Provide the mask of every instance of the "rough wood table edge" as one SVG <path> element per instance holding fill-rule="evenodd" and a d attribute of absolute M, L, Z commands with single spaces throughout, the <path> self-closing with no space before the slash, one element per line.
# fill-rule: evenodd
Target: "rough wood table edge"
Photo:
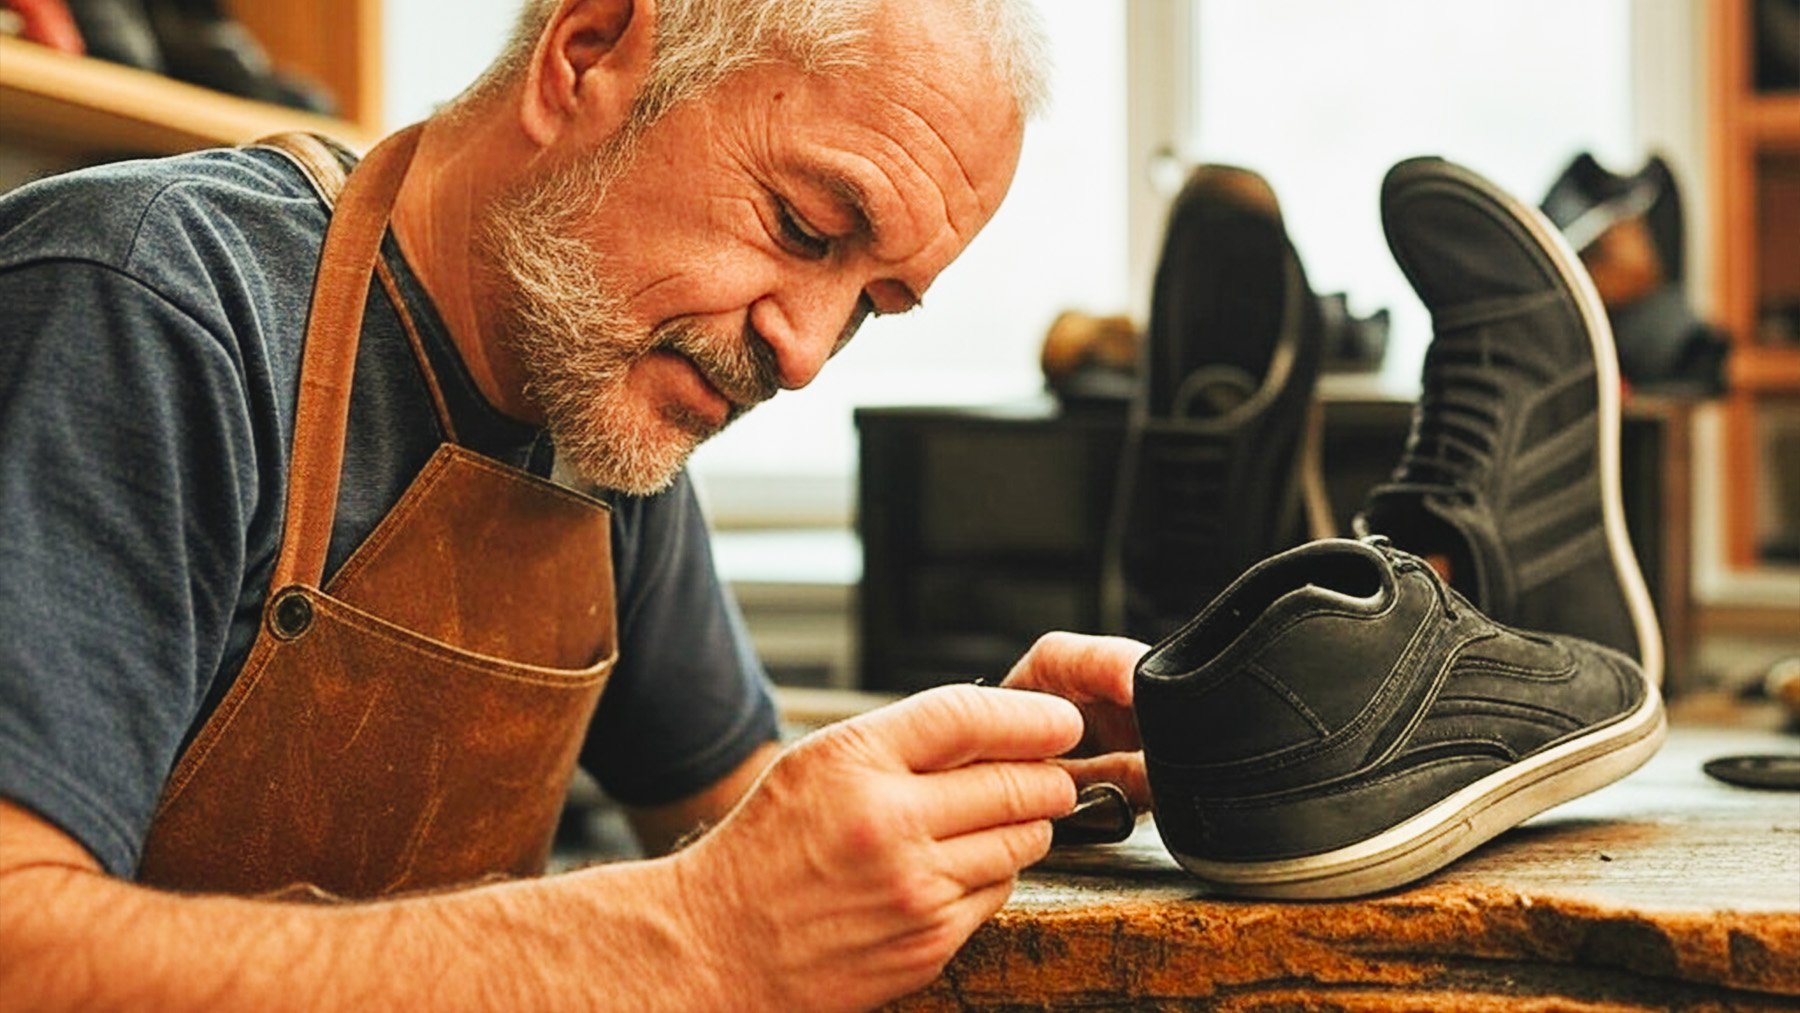
<path fill-rule="evenodd" d="M 1120 902 L 1065 912 L 1002 912 L 979 930 L 931 987 L 892 1006 L 899 1010 L 1084 1008 L 1180 1009 L 1287 1008 L 1369 1009 L 1440 1008 L 1452 996 L 1455 1009 L 1518 1008 L 1533 1001 L 1558 1009 L 1800 1008 L 1800 913 L 1648 913 L 1505 890 L 1428 889 L 1373 900 L 1332 904 Z"/>

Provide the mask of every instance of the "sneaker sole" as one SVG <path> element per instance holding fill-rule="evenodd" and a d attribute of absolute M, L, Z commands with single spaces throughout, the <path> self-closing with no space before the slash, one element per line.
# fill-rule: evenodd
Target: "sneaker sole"
<path fill-rule="evenodd" d="M 1607 314 L 1589 275 L 1560 231 L 1539 210 L 1525 205 L 1484 178 L 1455 164 L 1433 159 L 1420 161 L 1414 173 L 1421 179 L 1450 179 L 1486 197 L 1509 215 L 1535 239 L 1573 297 L 1589 338 L 1595 362 L 1600 430 L 1600 473 L 1604 530 L 1615 574 L 1634 628 L 1639 648 L 1638 660 L 1652 686 L 1662 686 L 1664 669 L 1663 642 L 1655 607 L 1632 547 L 1624 512 L 1620 473 L 1621 385 L 1616 348 Z"/>
<path fill-rule="evenodd" d="M 1183 868 L 1226 894 L 1275 899 L 1338 899 L 1388 890 L 1429 875 L 1496 836 L 1546 810 L 1616 782 L 1643 765 L 1658 750 L 1666 734 L 1666 720 L 1659 693 L 1652 689 L 1638 708 L 1620 720 L 1504 768 L 1464 788 L 1390 830 L 1351 845 L 1317 855 L 1263 862 L 1215 861 L 1182 854 L 1170 844 L 1169 851 Z"/>

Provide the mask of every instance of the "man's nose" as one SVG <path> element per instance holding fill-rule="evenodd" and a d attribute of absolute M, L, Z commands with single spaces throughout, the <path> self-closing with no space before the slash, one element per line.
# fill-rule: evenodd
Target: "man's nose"
<path fill-rule="evenodd" d="M 764 296 L 751 306 L 749 324 L 774 353 L 781 384 L 784 389 L 797 389 L 812 381 L 861 321 L 863 301 L 861 289 L 843 285 L 827 290 L 824 286 L 784 298 L 777 295 Z"/>

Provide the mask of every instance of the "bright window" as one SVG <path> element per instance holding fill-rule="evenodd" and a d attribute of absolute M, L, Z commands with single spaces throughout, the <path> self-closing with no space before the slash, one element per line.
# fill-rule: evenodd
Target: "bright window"
<path fill-rule="evenodd" d="M 1512 0 L 1506 4 L 1446 3 L 1441 0 L 1255 0 L 1198 0 L 1193 22 L 1194 98 L 1188 152 L 1198 159 L 1240 164 L 1270 179 L 1315 291 L 1346 291 L 1359 314 L 1390 306 L 1395 328 L 1384 378 L 1401 389 L 1415 387 L 1430 324 L 1385 247 L 1379 223 L 1378 199 L 1381 177 L 1392 164 L 1411 155 L 1436 154 L 1463 163 L 1534 205 L 1573 154 L 1586 149 L 1615 170 L 1635 171 L 1629 0 Z"/>

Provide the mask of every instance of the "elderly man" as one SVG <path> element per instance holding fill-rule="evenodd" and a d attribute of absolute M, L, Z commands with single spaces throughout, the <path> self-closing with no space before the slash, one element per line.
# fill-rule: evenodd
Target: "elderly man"
<path fill-rule="evenodd" d="M 1007 895 L 1018 870 L 1041 856 L 1079 781 L 1104 774 L 1145 798 L 1128 705 L 1133 641 L 1051 635 L 1017 664 L 1007 689 L 938 689 L 777 749 L 771 705 L 733 609 L 717 583 L 682 462 L 697 443 L 776 390 L 806 385 L 867 315 L 907 311 L 989 218 L 1007 189 L 1040 81 L 1029 19 L 1014 1 L 537 0 L 494 70 L 440 116 L 386 140 L 344 179 L 349 158 L 308 138 L 78 173 L 21 189 L 0 209 L 0 890 L 0 992 L 22 1008 L 863 1007 L 921 987 Z M 626 803 L 653 858 L 538 879 L 563 785 L 578 758 Z M 553 456 L 612 499 L 604 503 L 545 481 Z"/>

